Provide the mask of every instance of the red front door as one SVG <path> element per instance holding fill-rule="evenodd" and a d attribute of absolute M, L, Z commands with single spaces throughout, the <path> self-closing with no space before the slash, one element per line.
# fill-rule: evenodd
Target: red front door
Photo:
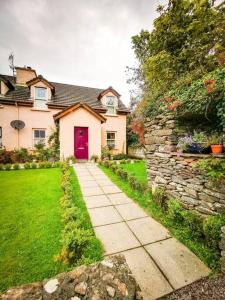
<path fill-rule="evenodd" d="M 74 152 L 75 158 L 80 159 L 88 159 L 88 128 L 86 127 L 74 127 Z"/>

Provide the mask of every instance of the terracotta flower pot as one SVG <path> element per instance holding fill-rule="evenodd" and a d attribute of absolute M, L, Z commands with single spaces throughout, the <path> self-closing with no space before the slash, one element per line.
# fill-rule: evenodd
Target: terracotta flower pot
<path fill-rule="evenodd" d="M 217 154 L 221 154 L 222 152 L 222 148 L 223 146 L 219 144 L 217 145 L 211 145 L 211 147 L 212 153 Z"/>

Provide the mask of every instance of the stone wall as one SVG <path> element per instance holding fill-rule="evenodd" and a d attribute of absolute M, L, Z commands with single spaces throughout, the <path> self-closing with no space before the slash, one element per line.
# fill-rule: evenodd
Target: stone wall
<path fill-rule="evenodd" d="M 96 300 L 115 299 L 119 300 L 126 299 L 128 300 L 141 299 L 140 290 L 135 281 L 127 264 L 126 264 L 124 256 L 120 255 L 109 257 L 99 263 L 93 264 L 89 266 L 82 266 L 77 268 L 70 272 L 60 274 L 53 278 L 36 283 L 29 284 L 14 288 L 9 289 L 5 294 L 0 295 L 1 300 L 47 300 L 78 300 L 85 299 Z"/>
<path fill-rule="evenodd" d="M 221 255 L 220 262 L 221 270 L 225 275 L 225 226 L 221 228 L 221 239 L 220 243 Z"/>
<path fill-rule="evenodd" d="M 145 125 L 145 141 L 148 181 L 154 192 L 156 187 L 160 187 L 165 191 L 168 196 L 179 199 L 184 207 L 195 210 L 202 214 L 215 214 L 225 212 L 225 187 L 223 186 L 216 188 L 207 180 L 200 171 L 195 168 L 196 163 L 201 159 L 210 157 L 210 155 L 184 154 L 178 155 L 176 151 L 177 140 L 178 136 L 183 134 L 183 130 L 180 129 L 172 113 L 167 115 L 159 115 L 153 120 L 147 118 Z M 223 155 L 220 159 L 224 159 Z"/>
<path fill-rule="evenodd" d="M 137 147 L 128 147 L 128 156 L 134 158 L 140 159 L 144 159 L 145 157 L 145 152 L 144 147 L 140 147 L 141 146 Z"/>

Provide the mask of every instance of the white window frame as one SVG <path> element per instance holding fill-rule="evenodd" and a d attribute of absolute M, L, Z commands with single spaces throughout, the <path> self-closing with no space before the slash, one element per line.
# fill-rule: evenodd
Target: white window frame
<path fill-rule="evenodd" d="M 43 87 L 34 87 L 35 91 L 35 103 L 34 103 L 36 108 L 45 109 L 47 108 L 47 88 Z M 39 89 L 44 89 L 45 91 L 45 97 L 38 97 L 37 94 L 38 94 L 37 91 Z M 39 105 L 40 104 L 42 105 Z"/>
<path fill-rule="evenodd" d="M 114 141 L 114 147 L 111 149 L 116 149 L 117 145 L 117 132 L 115 131 L 106 131 L 106 144 L 108 147 L 108 141 Z M 114 139 L 108 139 L 108 135 L 107 137 L 108 133 L 114 133 L 115 137 Z"/>
<path fill-rule="evenodd" d="M 111 113 L 111 115 L 115 115 L 116 113 L 116 101 L 114 96 L 106 96 L 106 103 L 107 111 L 106 113 L 110 115 Z M 114 103 L 113 105 L 109 105 L 108 102 L 108 100 L 112 100 L 111 99 L 115 102 Z M 112 109 L 113 107 L 113 112 L 109 112 L 109 109 Z"/>
<path fill-rule="evenodd" d="M 46 128 L 33 128 L 32 136 L 33 140 L 33 147 L 34 149 L 36 144 L 38 144 L 41 140 L 43 143 L 45 147 L 47 143 L 46 144 L 47 140 L 47 132 Z M 44 131 L 45 133 L 45 138 L 42 138 L 38 137 L 40 138 L 35 137 L 35 131 Z"/>

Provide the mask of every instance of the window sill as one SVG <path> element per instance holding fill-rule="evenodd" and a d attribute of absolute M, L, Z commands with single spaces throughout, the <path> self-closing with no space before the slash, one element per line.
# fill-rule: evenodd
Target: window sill
<path fill-rule="evenodd" d="M 52 111 L 48 109 L 36 108 L 31 108 L 31 111 L 40 111 L 45 112 L 49 112 Z"/>

